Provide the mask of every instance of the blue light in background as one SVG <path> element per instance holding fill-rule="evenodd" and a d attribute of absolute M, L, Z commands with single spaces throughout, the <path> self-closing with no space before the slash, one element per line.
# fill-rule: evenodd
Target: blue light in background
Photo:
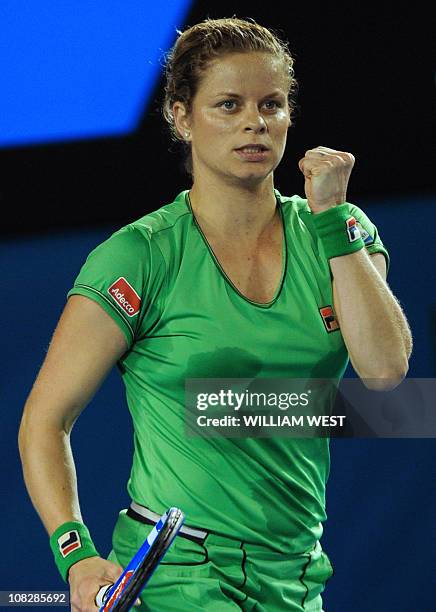
<path fill-rule="evenodd" d="M 129 132 L 136 127 L 161 71 L 163 55 L 174 42 L 177 28 L 181 28 L 191 4 L 190 0 L 164 0 L 156 3 L 145 0 L 95 0 L 91 1 L 39 0 L 32 2 L 21 0 L 3 0 L 0 4 L 0 146 L 13 146 L 45 142 L 120 135 Z"/>

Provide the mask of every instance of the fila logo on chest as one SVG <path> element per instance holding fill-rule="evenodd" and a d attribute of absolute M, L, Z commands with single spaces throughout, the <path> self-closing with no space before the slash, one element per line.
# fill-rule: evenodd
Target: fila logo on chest
<path fill-rule="evenodd" d="M 328 333 L 339 330 L 339 324 L 333 311 L 333 307 L 329 305 L 319 308 L 319 311 L 323 321 L 325 328 Z"/>

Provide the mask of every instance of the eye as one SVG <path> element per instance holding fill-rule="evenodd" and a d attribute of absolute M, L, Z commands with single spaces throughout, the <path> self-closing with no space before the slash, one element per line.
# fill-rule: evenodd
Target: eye
<path fill-rule="evenodd" d="M 267 110 L 275 110 L 280 107 L 281 107 L 281 103 L 276 100 L 266 100 L 264 103 L 264 105 Z"/>
<path fill-rule="evenodd" d="M 220 103 L 219 106 L 223 108 L 227 111 L 231 111 L 236 109 L 237 102 L 236 101 L 236 100 L 229 99 Z"/>

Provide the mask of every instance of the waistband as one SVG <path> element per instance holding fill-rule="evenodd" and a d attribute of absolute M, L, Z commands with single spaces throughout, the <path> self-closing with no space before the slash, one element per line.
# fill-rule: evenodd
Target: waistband
<path fill-rule="evenodd" d="M 281 552 L 270 548 L 262 543 L 252 543 L 233 538 L 228 535 L 220 534 L 208 530 L 190 526 L 183 524 L 176 537 L 182 537 L 193 541 L 201 545 L 221 546 L 225 547 L 236 548 L 266 557 L 272 560 L 276 557 L 281 557 L 285 556 L 291 559 L 297 559 L 322 550 L 319 540 L 317 541 L 305 551 L 294 553 Z M 134 501 L 132 501 L 125 514 L 135 520 L 148 525 L 155 525 L 161 517 L 161 515 Z"/>
<path fill-rule="evenodd" d="M 126 513 L 129 517 L 140 522 L 151 525 L 155 525 L 159 520 L 162 517 L 148 508 L 132 501 Z M 178 535 L 192 540 L 198 543 L 203 544 L 210 533 L 206 530 L 190 527 L 184 524 L 179 530 Z"/>

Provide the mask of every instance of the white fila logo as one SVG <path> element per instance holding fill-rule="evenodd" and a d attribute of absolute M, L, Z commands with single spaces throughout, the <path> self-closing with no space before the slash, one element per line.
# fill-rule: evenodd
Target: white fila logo
<path fill-rule="evenodd" d="M 58 538 L 59 549 L 61 553 L 64 558 L 69 554 L 82 546 L 79 534 L 77 530 L 71 530 Z"/>
<path fill-rule="evenodd" d="M 350 218 L 346 220 L 346 228 L 349 242 L 351 243 L 361 238 L 361 233 L 354 217 L 350 217 Z"/>

